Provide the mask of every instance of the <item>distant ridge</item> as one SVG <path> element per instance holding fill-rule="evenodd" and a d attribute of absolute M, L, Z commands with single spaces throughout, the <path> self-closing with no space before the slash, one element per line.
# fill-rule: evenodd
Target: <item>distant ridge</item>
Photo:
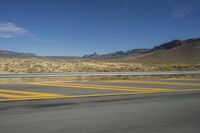
<path fill-rule="evenodd" d="M 33 53 L 28 53 L 16 52 L 4 50 L 0 50 L 0 57 L 18 57 L 23 58 L 32 57 L 36 57 L 37 55 Z"/>
<path fill-rule="evenodd" d="M 129 62 L 150 63 L 200 63 L 200 38 L 191 38 L 193 39 L 181 40 L 175 40 L 156 46 L 151 49 L 144 49 L 146 48 L 128 50 L 126 51 L 119 51 L 111 53 L 105 54 L 98 54 L 95 52 L 92 54 L 82 56 L 84 57 L 70 56 L 37 56 L 36 54 L 30 53 L 24 53 L 9 51 L 4 50 L 0 50 L 0 57 L 15 57 L 26 58 L 33 57 L 49 59 L 87 59 L 85 60 L 99 59 L 113 61 L 124 61 Z"/>
<path fill-rule="evenodd" d="M 84 55 L 83 58 L 89 58 L 87 59 L 92 58 L 99 58 L 103 59 L 116 58 L 130 56 L 136 56 L 144 54 L 149 52 L 153 49 L 148 49 L 143 48 L 139 49 L 135 49 L 124 51 L 119 51 L 111 53 L 105 54 L 100 55 L 95 52 L 92 54 L 88 55 Z"/>
<path fill-rule="evenodd" d="M 36 58 L 51 59 L 79 59 L 82 57 L 74 56 L 39 56 L 33 53 L 29 53 L 17 52 L 5 50 L 0 50 L 0 57 L 16 58 L 32 58 L 30 57 L 34 58 L 32 57 Z"/>
<path fill-rule="evenodd" d="M 111 59 L 121 61 L 145 63 L 200 63 L 200 38 L 191 38 L 193 39 L 181 40 L 175 40 L 156 46 L 151 49 L 143 49 L 145 48 L 138 49 L 134 49 L 126 51 L 117 51 L 117 52 L 100 55 L 96 53 L 95 53 L 88 55 L 83 56 L 83 58 L 90 59 Z"/>
<path fill-rule="evenodd" d="M 162 44 L 158 46 L 156 46 L 152 49 L 153 51 L 157 50 L 166 49 L 171 49 L 178 46 L 183 45 L 183 42 L 179 40 L 173 40 L 173 41 Z"/>

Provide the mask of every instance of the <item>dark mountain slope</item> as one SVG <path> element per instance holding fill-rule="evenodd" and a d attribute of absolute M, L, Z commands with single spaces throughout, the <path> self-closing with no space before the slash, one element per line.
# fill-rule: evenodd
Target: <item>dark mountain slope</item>
<path fill-rule="evenodd" d="M 177 40 L 154 47 L 152 51 L 149 53 L 137 58 L 138 59 L 133 59 L 137 62 L 150 63 L 200 63 L 200 38 L 196 38 L 198 39 L 191 39 L 182 41 L 178 40 Z"/>

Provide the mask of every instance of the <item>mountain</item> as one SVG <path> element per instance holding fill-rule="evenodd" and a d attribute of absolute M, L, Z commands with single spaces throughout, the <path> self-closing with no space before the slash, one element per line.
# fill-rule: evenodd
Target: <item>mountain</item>
<path fill-rule="evenodd" d="M 37 56 L 38 58 L 49 59 L 59 59 L 70 60 L 77 59 L 81 59 L 81 57 L 77 56 Z"/>
<path fill-rule="evenodd" d="M 83 58 L 92 59 L 96 58 L 97 60 L 97 58 L 104 59 L 109 59 L 122 57 L 131 56 L 136 56 L 141 55 L 147 53 L 151 51 L 151 49 L 146 49 L 143 48 L 139 49 L 135 49 L 124 51 L 119 51 L 111 53 L 105 54 L 100 55 L 95 52 L 92 54 L 88 55 L 84 55 Z"/>
<path fill-rule="evenodd" d="M 66 56 L 37 56 L 36 54 L 30 53 L 21 53 L 17 52 L 0 50 L 0 57 L 19 57 L 23 58 L 34 57 L 40 58 L 55 59 L 86 59 L 90 60 L 99 59 L 110 61 L 123 61 L 127 62 L 146 63 L 191 63 L 200 63 L 200 38 L 193 38 L 195 39 L 179 40 L 175 40 L 156 46 L 151 49 L 147 49 L 143 48 L 139 49 L 135 49 L 124 51 L 119 51 L 111 53 L 105 54 L 98 54 L 95 52 L 92 54 L 82 56 L 84 57 Z"/>
<path fill-rule="evenodd" d="M 83 58 L 92 59 L 96 58 L 100 58 L 102 56 L 100 55 L 95 52 L 94 53 L 87 55 L 87 54 L 83 56 Z"/>
<path fill-rule="evenodd" d="M 179 40 L 175 40 L 156 46 L 151 49 L 145 49 L 143 48 L 139 49 L 135 49 L 124 51 L 119 51 L 112 53 L 104 54 L 100 55 L 96 53 L 95 53 L 88 55 L 83 56 L 83 58 L 90 59 L 106 59 L 116 61 L 136 62 L 139 63 L 200 63 L 200 38 L 193 38 L 195 39 Z"/>
<path fill-rule="evenodd" d="M 153 51 L 157 50 L 166 49 L 171 49 L 178 46 L 183 45 L 183 41 L 177 40 L 173 40 L 173 41 L 162 44 L 163 45 L 156 46 L 152 49 Z"/>
<path fill-rule="evenodd" d="M 27 58 L 34 57 L 46 59 L 80 59 L 80 57 L 74 56 L 39 56 L 33 53 L 27 53 L 17 52 L 4 50 L 0 50 L 0 57 L 4 57 L 17 58 Z"/>
<path fill-rule="evenodd" d="M 176 40 L 160 45 L 153 48 L 151 52 L 145 54 L 137 58 L 132 57 L 127 59 L 131 59 L 132 58 L 133 61 L 147 63 L 200 63 L 200 38 L 195 38 L 197 39 L 191 39 L 180 41 L 182 40 Z"/>
<path fill-rule="evenodd" d="M 0 57 L 18 57 L 22 58 L 27 57 L 25 58 L 30 57 L 35 57 L 38 55 L 31 53 L 25 53 L 17 52 L 2 50 L 0 50 Z"/>

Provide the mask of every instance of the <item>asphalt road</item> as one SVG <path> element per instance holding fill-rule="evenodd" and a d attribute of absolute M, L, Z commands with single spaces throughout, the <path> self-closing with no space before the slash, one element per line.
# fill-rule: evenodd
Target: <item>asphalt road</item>
<path fill-rule="evenodd" d="M 146 81 L 132 81 L 128 80 L 124 81 L 86 82 L 77 82 L 69 83 L 65 82 L 55 83 L 41 83 L 0 85 L 2 92 L 0 91 L 1 96 L 4 101 L 0 102 L 0 132 L 3 133 L 55 133 L 55 132 L 62 133 L 113 133 L 196 133 L 200 132 L 200 92 L 199 79 L 182 80 L 176 79 L 177 80 L 154 81 L 156 80 Z M 13 97 L 3 94 L 9 94 L 14 94 L 19 95 L 26 94 L 32 97 Z M 57 98 L 48 98 L 43 93 L 58 94 Z M 31 98 L 35 97 L 39 99 L 39 95 L 44 100 L 33 100 Z M 100 94 L 114 94 L 109 96 L 98 95 Z M 42 93 L 43 95 L 33 94 L 37 92 Z M 66 96 L 59 98 L 61 94 Z M 8 89 L 8 93 L 4 91 Z M 20 94 L 16 92 L 20 90 Z"/>
<path fill-rule="evenodd" d="M 123 75 L 131 75 L 135 76 L 150 75 L 193 75 L 200 74 L 200 71 L 167 71 L 165 72 L 73 72 L 57 73 L 24 73 L 14 74 L 9 73 L 5 74 L 0 74 L 0 78 L 15 78 L 32 77 L 59 77 L 76 76 L 106 76 Z"/>

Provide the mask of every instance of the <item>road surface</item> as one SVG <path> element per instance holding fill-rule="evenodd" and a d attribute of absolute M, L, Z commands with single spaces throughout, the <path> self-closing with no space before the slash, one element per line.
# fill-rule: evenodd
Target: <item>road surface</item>
<path fill-rule="evenodd" d="M 24 84 L 0 84 L 0 131 L 3 133 L 36 133 L 40 132 L 45 133 L 103 133 L 169 133 L 196 133 L 200 132 L 200 79 L 187 79 L 143 80 L 115 80 L 103 81 L 81 82 L 69 82 L 65 81 L 47 82 L 35 82 Z"/>

